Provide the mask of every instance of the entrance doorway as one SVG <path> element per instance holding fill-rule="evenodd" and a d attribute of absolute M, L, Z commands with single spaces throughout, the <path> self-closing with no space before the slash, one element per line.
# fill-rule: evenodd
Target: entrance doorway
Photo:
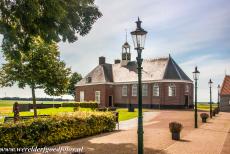
<path fill-rule="evenodd" d="M 111 96 L 109 96 L 109 107 L 112 107 L 113 105 L 113 97 Z"/>
<path fill-rule="evenodd" d="M 189 99 L 188 95 L 185 95 L 185 107 L 188 107 L 189 103 Z"/>

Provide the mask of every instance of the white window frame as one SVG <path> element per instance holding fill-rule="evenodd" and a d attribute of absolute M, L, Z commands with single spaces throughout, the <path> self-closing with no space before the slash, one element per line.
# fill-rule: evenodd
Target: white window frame
<path fill-rule="evenodd" d="M 142 84 L 142 96 L 148 96 L 148 84 Z"/>
<path fill-rule="evenodd" d="M 84 102 L 85 101 L 84 96 L 84 91 L 80 91 L 80 102 Z"/>
<path fill-rule="evenodd" d="M 100 104 L 100 98 L 101 94 L 100 96 L 100 91 L 95 91 L 95 102 L 99 104 Z"/>
<path fill-rule="evenodd" d="M 185 93 L 189 93 L 189 85 L 187 83 L 185 86 Z"/>
<path fill-rule="evenodd" d="M 170 83 L 170 85 L 168 87 L 168 96 L 172 97 L 175 96 L 176 96 L 176 85 L 174 83 Z"/>
<path fill-rule="evenodd" d="M 132 87 L 132 96 L 137 96 L 137 84 L 133 84 Z"/>
<path fill-rule="evenodd" d="M 128 86 L 127 85 L 123 85 L 122 88 L 122 96 L 127 96 L 128 92 Z"/>
<path fill-rule="evenodd" d="M 153 86 L 153 96 L 160 96 L 160 88 L 158 83 L 154 83 Z"/>

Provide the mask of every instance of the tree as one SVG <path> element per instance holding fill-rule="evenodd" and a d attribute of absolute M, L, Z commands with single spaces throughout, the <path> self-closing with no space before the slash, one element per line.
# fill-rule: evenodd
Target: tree
<path fill-rule="evenodd" d="M 20 58 L 17 51 L 20 50 L 23 52 L 27 52 L 30 50 L 29 45 L 34 37 L 40 37 L 46 42 L 57 42 L 61 41 L 75 42 L 78 38 L 79 35 L 82 36 L 86 35 L 90 30 L 95 21 L 102 16 L 96 5 L 94 4 L 94 0 L 0 0 L 0 32 L 3 36 L 3 41 L 2 45 L 3 47 L 3 51 L 6 52 L 4 49 L 7 48 L 13 58 Z"/>
<path fill-rule="evenodd" d="M 79 74 L 76 72 L 74 72 L 71 76 L 69 82 L 69 84 L 67 92 L 68 94 L 73 96 L 73 98 L 74 96 L 76 100 L 75 90 L 75 86 L 77 83 L 78 82 L 82 79 L 82 78 L 81 74 Z"/>
<path fill-rule="evenodd" d="M 34 116 L 37 117 L 36 103 L 36 99 L 35 90 L 39 88 L 42 88 L 46 94 L 59 96 L 60 95 L 65 94 L 69 84 L 68 85 L 69 80 L 68 76 L 70 75 L 70 69 L 66 67 L 64 62 L 60 60 L 59 56 L 59 52 L 56 43 L 47 43 L 40 38 L 35 38 L 31 41 L 34 43 L 29 44 L 30 51 L 28 53 L 24 53 L 19 51 L 20 59 L 12 59 L 10 54 L 4 54 L 6 62 L 2 67 L 0 73 L 0 86 L 11 86 L 17 83 L 19 88 L 24 88 L 27 84 L 31 89 L 33 102 L 34 112 Z"/>

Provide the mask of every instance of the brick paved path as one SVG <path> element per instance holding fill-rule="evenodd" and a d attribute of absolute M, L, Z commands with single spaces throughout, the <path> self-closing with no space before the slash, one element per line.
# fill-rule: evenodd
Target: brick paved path
<path fill-rule="evenodd" d="M 145 154 L 153 154 L 157 153 L 164 154 L 218 154 L 230 154 L 229 144 L 230 138 L 229 134 L 230 124 L 230 113 L 221 113 L 216 117 L 210 120 L 206 124 L 202 124 L 200 117 L 198 122 L 199 128 L 194 130 L 194 113 L 190 111 L 161 110 L 163 111 L 156 111 L 161 113 L 155 115 L 153 119 L 145 120 L 144 125 L 144 136 Z M 127 130 L 117 131 L 103 134 L 86 138 L 76 140 L 66 143 L 55 146 L 73 147 L 78 148 L 83 146 L 85 154 L 133 154 L 137 153 L 137 131 L 136 127 Z M 169 131 L 168 124 L 172 121 L 177 121 L 183 124 L 184 128 L 181 133 L 182 141 L 175 141 L 171 140 L 171 134 Z"/>
<path fill-rule="evenodd" d="M 177 121 L 182 123 L 184 127 L 181 135 L 184 136 L 190 133 L 193 129 L 193 119 L 194 115 L 193 112 L 189 111 L 162 110 L 159 114 L 156 115 L 153 119 L 149 118 L 149 121 L 144 120 L 144 137 L 145 153 L 149 154 L 158 153 L 167 153 L 161 150 L 163 150 L 175 142 L 171 140 L 171 135 L 168 126 L 169 122 L 173 121 Z M 95 136 L 77 140 L 56 146 L 80 147 L 84 146 L 84 151 L 88 154 L 106 154 L 110 153 L 115 154 L 133 154 L 137 153 L 137 131 L 136 127 L 131 129 L 123 131 L 117 131 L 112 133 L 108 133 Z M 201 124 L 200 119 L 199 120 L 199 124 Z"/>
<path fill-rule="evenodd" d="M 230 114 L 225 113 L 221 113 L 215 117 L 208 122 L 208 123 L 201 126 L 197 129 L 192 131 L 191 133 L 186 136 L 183 137 L 181 141 L 175 143 L 170 146 L 165 150 L 167 153 L 174 154 L 220 154 L 222 150 L 223 149 L 225 149 L 225 154 L 230 153 L 228 145 L 230 145 L 228 141 L 225 146 L 227 148 L 222 148 L 229 133 L 230 123 Z"/>

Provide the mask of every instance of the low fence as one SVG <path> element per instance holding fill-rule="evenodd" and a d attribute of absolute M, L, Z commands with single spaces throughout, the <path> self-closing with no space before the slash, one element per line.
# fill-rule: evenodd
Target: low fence
<path fill-rule="evenodd" d="M 36 104 L 37 108 L 38 109 L 53 108 L 58 108 L 62 106 L 61 104 Z M 19 112 L 27 111 L 31 111 L 29 110 L 33 109 L 33 104 L 19 104 Z"/>
<path fill-rule="evenodd" d="M 89 102 L 85 102 L 83 103 L 70 103 L 54 104 L 36 104 L 38 110 L 39 109 L 52 108 L 67 107 L 75 107 L 90 108 L 98 108 L 98 103 Z M 19 112 L 30 111 L 32 108 L 33 110 L 33 104 L 19 104 Z"/>

